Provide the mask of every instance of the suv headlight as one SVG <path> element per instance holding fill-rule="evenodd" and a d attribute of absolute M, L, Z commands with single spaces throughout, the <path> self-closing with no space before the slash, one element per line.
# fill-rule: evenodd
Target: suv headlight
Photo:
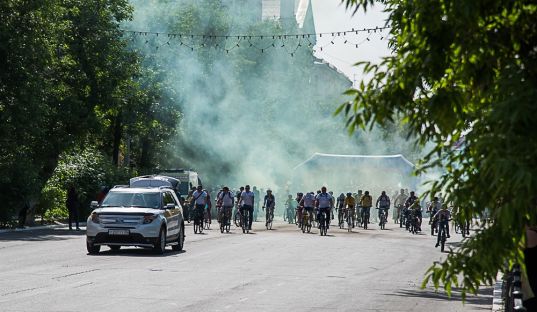
<path fill-rule="evenodd" d="M 92 222 L 97 223 L 99 223 L 99 216 L 96 212 L 92 212 L 90 217 Z"/>
<path fill-rule="evenodd" d="M 154 214 L 150 214 L 148 215 L 144 215 L 143 225 L 144 224 L 148 224 L 152 222 L 154 221 L 152 220 L 155 220 L 158 216 Z"/>

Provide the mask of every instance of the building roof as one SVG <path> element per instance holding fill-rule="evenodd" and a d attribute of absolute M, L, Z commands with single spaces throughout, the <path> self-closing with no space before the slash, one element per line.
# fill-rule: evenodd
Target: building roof
<path fill-rule="evenodd" d="M 396 155 L 343 155 L 329 154 L 315 153 L 310 158 L 294 167 L 293 170 L 296 170 L 300 168 L 306 168 L 333 167 L 337 166 L 344 167 L 349 167 L 366 166 L 370 168 L 396 168 L 406 173 L 410 174 L 416 166 L 408 160 L 402 155 L 398 154 Z"/>

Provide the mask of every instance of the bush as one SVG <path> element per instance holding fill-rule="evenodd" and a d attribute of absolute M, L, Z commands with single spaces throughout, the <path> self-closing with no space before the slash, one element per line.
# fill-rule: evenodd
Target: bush
<path fill-rule="evenodd" d="M 75 149 L 62 155 L 53 175 L 46 184 L 41 193 L 41 200 L 37 212 L 42 215 L 45 220 L 50 221 L 58 219 L 64 219 L 68 217 L 68 212 L 65 205 L 68 186 L 73 185 L 76 189 L 79 201 L 79 215 L 81 220 L 85 219 L 90 211 L 89 205 L 91 201 L 95 200 L 102 186 L 112 186 L 116 184 L 128 184 L 128 179 L 133 173 L 123 168 L 118 168 L 114 167 L 104 154 L 92 147 L 87 147 L 83 149 Z"/>

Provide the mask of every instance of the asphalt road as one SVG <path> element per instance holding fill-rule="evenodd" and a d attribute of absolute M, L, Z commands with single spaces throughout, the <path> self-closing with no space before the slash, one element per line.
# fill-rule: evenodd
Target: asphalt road
<path fill-rule="evenodd" d="M 351 233 L 331 227 L 327 237 L 320 237 L 316 229 L 312 234 L 303 234 L 294 226 L 279 222 L 270 232 L 263 228 L 264 223 L 255 223 L 253 234 L 243 234 L 233 227 L 233 233 L 222 235 L 213 223 L 213 229 L 194 236 L 191 225 L 187 227 L 187 234 L 184 252 L 173 252 L 170 247 L 165 255 L 157 256 L 142 248 L 125 248 L 116 253 L 103 246 L 99 255 L 91 256 L 86 254 L 84 233 L 61 229 L 6 233 L 0 234 L 0 311 L 244 311 L 482 311 L 491 309 L 492 291 L 487 287 L 478 297 L 468 297 L 466 305 L 461 303 L 460 295 L 456 290 L 451 299 L 429 288 L 423 290 L 419 288 L 426 269 L 432 262 L 444 256 L 434 247 L 435 239 L 427 234 L 413 235 L 390 223 L 383 232 L 375 224 L 368 230 L 356 229 Z M 456 244 L 460 235 L 452 235 L 451 244 Z"/>

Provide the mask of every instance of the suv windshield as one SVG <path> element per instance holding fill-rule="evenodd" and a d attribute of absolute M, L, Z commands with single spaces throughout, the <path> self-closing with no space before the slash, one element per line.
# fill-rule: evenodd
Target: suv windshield
<path fill-rule="evenodd" d="M 160 208 L 161 198 L 160 193 L 132 193 L 110 192 L 103 201 L 101 207 L 136 207 L 153 208 L 157 209 Z"/>

